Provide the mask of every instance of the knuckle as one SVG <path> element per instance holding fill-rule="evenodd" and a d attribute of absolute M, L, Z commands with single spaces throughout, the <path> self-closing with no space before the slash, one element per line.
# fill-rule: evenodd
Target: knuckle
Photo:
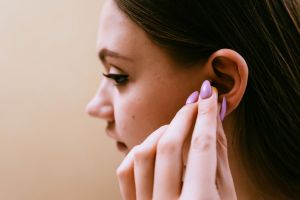
<path fill-rule="evenodd" d="M 208 115 L 206 114 L 210 113 L 215 110 L 215 107 L 212 103 L 208 102 L 202 102 L 202 104 L 199 104 L 198 115 Z"/>
<path fill-rule="evenodd" d="M 165 140 L 161 139 L 158 143 L 157 148 L 157 153 L 160 154 L 164 155 L 165 154 L 170 154 L 174 152 L 178 147 L 178 143 L 176 141 L 172 140 Z"/>
<path fill-rule="evenodd" d="M 135 155 L 138 150 L 139 152 L 140 146 L 141 145 L 136 145 L 131 149 L 133 150 L 131 150 L 134 155 Z"/>
<path fill-rule="evenodd" d="M 145 148 L 141 147 L 143 146 L 139 146 L 135 148 L 134 154 L 133 158 L 135 163 L 143 163 L 148 160 L 150 155 L 148 155 L 152 153 L 151 152 L 149 149 Z"/>
<path fill-rule="evenodd" d="M 186 114 L 188 114 L 191 109 L 185 106 L 184 106 L 177 112 L 176 116 L 186 116 Z"/>
<path fill-rule="evenodd" d="M 124 179 L 129 173 L 129 169 L 121 165 L 117 168 L 116 173 L 117 177 L 120 179 Z"/>
<path fill-rule="evenodd" d="M 162 133 L 163 136 L 164 134 L 168 128 L 169 126 L 169 124 L 165 124 L 167 125 L 164 125 L 158 128 L 158 130 L 157 128 L 155 132 L 159 134 Z"/>
<path fill-rule="evenodd" d="M 139 147 L 138 146 L 140 145 L 137 145 L 133 147 L 130 152 L 118 167 L 116 170 L 116 174 L 118 178 L 122 180 L 123 179 L 127 179 L 125 178 L 129 176 L 128 175 L 132 172 L 133 168 L 132 164 L 130 163 L 132 163 L 135 152 Z M 129 156 L 132 154 L 133 154 L 133 157 Z"/>
<path fill-rule="evenodd" d="M 193 138 L 192 137 L 191 145 L 191 149 L 198 151 L 206 151 L 211 148 L 212 144 L 213 146 L 214 139 L 212 135 L 211 134 L 203 133 L 199 135 L 198 135 Z"/>
<path fill-rule="evenodd" d="M 170 126 L 167 124 L 162 126 L 158 129 L 161 130 L 165 130 Z"/>

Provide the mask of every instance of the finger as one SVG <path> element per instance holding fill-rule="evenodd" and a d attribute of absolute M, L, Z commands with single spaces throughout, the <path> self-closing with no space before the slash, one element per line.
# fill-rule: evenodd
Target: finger
<path fill-rule="evenodd" d="M 134 160 L 136 152 L 137 150 L 138 152 L 139 145 L 138 145 L 134 147 L 124 159 L 120 165 L 117 170 L 117 175 L 122 199 L 127 200 L 137 199 L 136 198 L 136 186 L 139 187 L 135 182 L 135 177 Z M 152 133 L 144 142 L 151 140 L 155 140 L 156 139 L 152 139 L 157 137 L 159 138 L 163 131 L 162 129 L 164 129 L 168 126 L 163 127 Z"/>
<path fill-rule="evenodd" d="M 215 184 L 217 160 L 216 145 L 217 120 L 218 114 L 217 101 L 218 95 L 216 89 L 212 89 L 211 96 L 206 99 L 199 98 L 198 105 L 198 114 L 193 134 L 189 153 L 182 195 L 188 197 L 192 194 L 195 197 L 209 197 L 209 198 L 217 196 L 217 192 Z"/>
<path fill-rule="evenodd" d="M 171 122 L 167 130 L 160 140 L 157 147 L 157 151 L 155 167 L 154 190 L 154 199 L 175 199 L 179 197 L 181 191 L 182 171 L 183 166 L 182 153 L 182 149 L 184 142 L 188 135 L 188 134 L 192 132 L 195 123 L 197 112 L 197 104 L 189 104 L 181 108 Z"/>
<path fill-rule="evenodd" d="M 219 193 L 221 199 L 230 199 L 235 200 L 237 199 L 233 180 L 229 164 L 228 158 L 227 141 L 222 124 L 222 123 L 219 117 L 218 119 L 217 134 L 217 173 L 216 182 Z"/>
<path fill-rule="evenodd" d="M 163 126 L 154 132 L 148 137 L 147 137 L 145 141 L 137 147 L 134 153 L 134 176 L 136 191 L 136 196 L 138 200 L 148 200 L 152 199 L 153 187 L 154 172 L 155 158 L 157 144 L 159 140 L 166 130 L 168 126 Z"/>
<path fill-rule="evenodd" d="M 116 172 L 119 184 L 120 192 L 123 200 L 135 200 L 136 198 L 134 175 L 134 164 L 133 160 L 135 148 L 134 147 L 124 159 L 120 165 L 117 169 L 117 172 Z"/>
<path fill-rule="evenodd" d="M 134 152 L 136 147 L 134 147 L 128 154 L 124 159 L 120 165 L 117 170 L 117 174 L 119 185 L 120 190 L 121 194 L 123 200 L 132 200 L 136 199 L 135 185 L 134 178 L 134 170 L 133 166 L 134 162 L 133 163 Z"/>

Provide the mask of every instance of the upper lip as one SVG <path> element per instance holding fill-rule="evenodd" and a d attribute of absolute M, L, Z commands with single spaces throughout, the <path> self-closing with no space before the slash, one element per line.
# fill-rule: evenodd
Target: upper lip
<path fill-rule="evenodd" d="M 113 127 L 113 122 L 108 122 L 107 125 L 106 130 L 106 134 L 111 138 L 117 141 L 120 141 L 118 137 L 115 133 L 115 132 L 112 131 Z"/>
<path fill-rule="evenodd" d="M 117 136 L 114 134 L 116 133 L 114 133 L 108 128 L 106 128 L 106 134 L 110 137 L 116 140 L 117 140 Z"/>
<path fill-rule="evenodd" d="M 121 140 L 120 139 L 114 130 L 114 122 L 108 122 L 107 125 L 106 129 L 106 133 L 109 137 L 113 139 L 117 142 L 122 143 L 127 147 L 127 145 Z M 126 154 L 128 153 L 128 149 L 126 151 L 127 153 Z"/>

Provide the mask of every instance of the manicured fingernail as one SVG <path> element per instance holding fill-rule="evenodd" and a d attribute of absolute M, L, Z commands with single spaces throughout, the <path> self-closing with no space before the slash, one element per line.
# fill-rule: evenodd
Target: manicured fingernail
<path fill-rule="evenodd" d="M 186 102 L 186 104 L 189 104 L 194 103 L 198 101 L 199 93 L 200 92 L 196 91 L 192 93 L 188 98 Z"/>
<path fill-rule="evenodd" d="M 200 94 L 200 95 L 202 99 L 206 99 L 210 97 L 212 94 L 212 88 L 210 82 L 207 80 L 205 80 L 202 85 L 201 87 Z"/>
<path fill-rule="evenodd" d="M 227 105 L 225 95 L 222 100 L 222 102 L 220 112 L 220 118 L 222 122 L 224 120 L 227 108 Z"/>

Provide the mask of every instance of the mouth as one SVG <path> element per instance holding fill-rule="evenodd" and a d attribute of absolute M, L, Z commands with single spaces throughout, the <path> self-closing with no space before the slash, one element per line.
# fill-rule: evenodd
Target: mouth
<path fill-rule="evenodd" d="M 123 152 L 127 152 L 128 148 L 126 144 L 122 142 L 118 141 L 117 140 L 116 145 L 119 151 Z"/>
<path fill-rule="evenodd" d="M 106 132 L 108 136 L 116 141 L 116 145 L 117 149 L 121 152 L 127 152 L 128 150 L 128 149 L 127 145 L 123 142 L 119 141 L 116 136 L 111 133 L 112 132 L 107 131 Z"/>

